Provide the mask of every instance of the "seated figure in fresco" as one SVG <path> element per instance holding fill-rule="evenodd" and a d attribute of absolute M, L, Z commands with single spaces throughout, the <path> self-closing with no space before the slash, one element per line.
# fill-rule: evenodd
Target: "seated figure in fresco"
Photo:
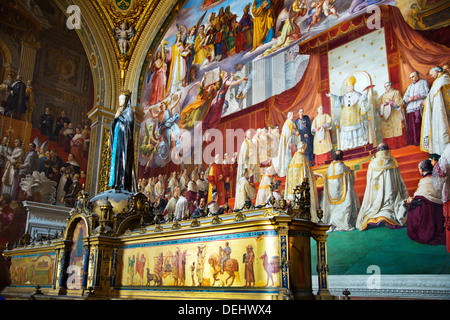
<path fill-rule="evenodd" d="M 273 0 L 254 0 L 252 8 L 253 22 L 253 47 L 252 51 L 259 47 L 262 43 L 267 43 L 272 40 L 275 35 L 275 31 L 276 19 L 274 12 L 274 5 Z"/>
<path fill-rule="evenodd" d="M 198 33 L 195 38 L 194 45 L 194 55 L 193 64 L 197 64 L 201 67 L 205 65 L 214 60 L 215 56 L 214 45 L 207 43 L 208 38 L 205 32 L 205 26 L 201 25 L 199 28 Z"/>
<path fill-rule="evenodd" d="M 187 188 L 186 187 L 182 187 L 181 189 L 180 187 L 180 193 L 178 199 L 176 203 L 175 210 L 173 214 L 173 219 L 178 221 L 182 220 L 186 220 L 189 216 L 189 203 L 186 197 Z"/>
<path fill-rule="evenodd" d="M 285 199 L 289 201 L 295 201 L 294 189 L 301 184 L 307 179 L 309 184 L 310 196 L 310 208 L 311 220 L 316 223 L 317 219 L 317 214 L 316 212 L 319 207 L 318 194 L 315 182 L 314 174 L 311 168 L 308 160 L 305 155 L 306 147 L 307 149 L 305 142 L 300 142 L 297 147 L 297 150 L 291 160 L 288 167 L 286 178 L 285 195 Z"/>
<path fill-rule="evenodd" d="M 428 159 L 420 162 L 418 167 L 421 178 L 413 197 L 410 197 L 403 201 L 404 211 L 407 211 L 407 234 L 410 239 L 419 243 L 433 245 L 446 244 L 446 234 L 444 225 L 445 219 L 443 212 L 443 206 L 441 194 L 434 189 L 432 176 L 433 168 L 432 162 Z"/>
<path fill-rule="evenodd" d="M 217 192 L 214 192 L 211 197 L 211 201 L 207 203 L 208 212 L 208 216 L 224 214 L 224 208 L 220 206 L 219 205 L 217 202 L 218 196 Z"/>
<path fill-rule="evenodd" d="M 277 38 L 277 42 L 270 48 L 265 51 L 262 56 L 265 56 L 274 52 L 280 49 L 287 47 L 296 41 L 302 36 L 300 28 L 296 23 L 296 19 L 301 16 L 302 17 L 306 14 L 307 10 L 306 0 L 295 0 L 289 9 L 288 16 L 285 21 L 281 30 L 281 35 Z"/>
<path fill-rule="evenodd" d="M 169 199 L 165 205 L 164 212 L 163 210 L 162 214 L 164 218 L 164 221 L 168 222 L 173 220 L 174 216 L 175 209 L 176 207 L 177 201 L 179 197 L 180 188 L 178 186 L 173 189 L 168 189 L 166 193 L 166 198 Z"/>
<path fill-rule="evenodd" d="M 369 139 L 367 122 L 363 117 L 369 109 L 367 98 L 367 90 L 362 94 L 354 90 L 354 86 L 356 82 L 356 78 L 354 76 L 350 76 L 346 83 L 347 88 L 347 92 L 345 95 L 339 96 L 329 93 L 325 95 L 330 98 L 332 108 L 341 108 L 340 125 L 340 150 L 346 150 L 355 148 L 369 144 Z"/>
<path fill-rule="evenodd" d="M 408 199 L 408 192 L 400 172 L 397 161 L 390 153 L 389 146 L 385 143 L 380 143 L 377 148 L 377 152 L 370 162 L 368 169 L 366 187 L 362 204 L 356 222 L 356 227 L 362 231 L 371 227 L 375 227 L 383 224 L 389 228 L 394 229 L 402 228 L 406 222 L 406 216 L 401 209 L 404 200 Z"/>
<path fill-rule="evenodd" d="M 250 48 L 252 48 L 253 42 L 253 18 L 249 13 L 251 4 L 249 4 L 244 7 L 242 18 L 239 21 L 239 27 L 242 33 L 244 34 L 245 38 L 244 50 L 246 50 Z"/>
<path fill-rule="evenodd" d="M 329 166 L 324 177 L 324 183 L 322 203 L 322 207 L 324 218 L 324 223 L 329 224 L 332 231 L 349 231 L 355 229 L 356 219 L 360 205 L 360 202 L 355 190 L 354 185 L 355 179 L 354 172 L 342 161 L 343 157 L 343 151 L 337 149 L 333 154 L 333 161 Z"/>

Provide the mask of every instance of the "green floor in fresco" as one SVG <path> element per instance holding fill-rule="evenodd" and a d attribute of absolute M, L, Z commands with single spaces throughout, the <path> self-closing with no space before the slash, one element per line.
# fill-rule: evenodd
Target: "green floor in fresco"
<path fill-rule="evenodd" d="M 450 274 L 450 253 L 447 252 L 445 245 L 436 245 L 436 246 L 420 244 L 409 239 L 406 228 L 398 230 L 392 230 L 384 227 L 381 227 L 364 231 L 355 230 L 346 232 L 329 232 L 327 240 L 329 275 L 357 275 L 368 274 L 367 268 L 372 265 L 378 266 L 382 274 Z M 316 275 L 316 243 L 313 239 L 311 243 L 312 263 L 312 271 Z"/>

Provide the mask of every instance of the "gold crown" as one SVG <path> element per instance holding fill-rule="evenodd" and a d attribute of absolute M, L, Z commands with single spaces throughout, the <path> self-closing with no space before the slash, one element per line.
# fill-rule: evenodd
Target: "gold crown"
<path fill-rule="evenodd" d="M 354 86 L 354 85 L 356 82 L 356 80 L 354 76 L 352 76 L 347 80 L 346 85 L 347 86 Z"/>

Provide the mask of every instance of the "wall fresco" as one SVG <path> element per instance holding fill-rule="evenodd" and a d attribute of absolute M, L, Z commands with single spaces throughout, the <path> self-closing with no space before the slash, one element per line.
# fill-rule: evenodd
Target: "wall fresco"
<path fill-rule="evenodd" d="M 201 132 L 216 126 L 222 118 L 234 114 L 291 88 L 302 79 L 309 60 L 309 55 L 300 55 L 297 44 L 312 37 L 337 24 L 365 12 L 369 5 L 390 4 L 390 0 L 318 1 L 292 1 L 256 0 L 252 2 L 230 1 L 208 1 L 192 0 L 187 3 L 167 31 L 163 40 L 153 56 L 145 77 L 141 101 L 145 115 L 140 134 L 140 165 L 149 168 L 163 167 L 172 160 L 172 155 L 199 142 L 190 137 L 199 125 Z"/>

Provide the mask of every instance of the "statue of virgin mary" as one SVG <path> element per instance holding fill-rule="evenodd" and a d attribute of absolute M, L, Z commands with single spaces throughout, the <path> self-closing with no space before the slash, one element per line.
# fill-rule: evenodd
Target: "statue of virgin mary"
<path fill-rule="evenodd" d="M 133 189 L 136 183 L 133 183 L 134 173 L 133 166 L 134 168 L 134 111 L 131 105 L 131 94 L 128 90 L 120 94 L 119 99 L 119 106 L 111 126 L 110 136 L 111 150 L 111 162 L 109 180 L 109 187 L 118 190 L 133 192 Z"/>

